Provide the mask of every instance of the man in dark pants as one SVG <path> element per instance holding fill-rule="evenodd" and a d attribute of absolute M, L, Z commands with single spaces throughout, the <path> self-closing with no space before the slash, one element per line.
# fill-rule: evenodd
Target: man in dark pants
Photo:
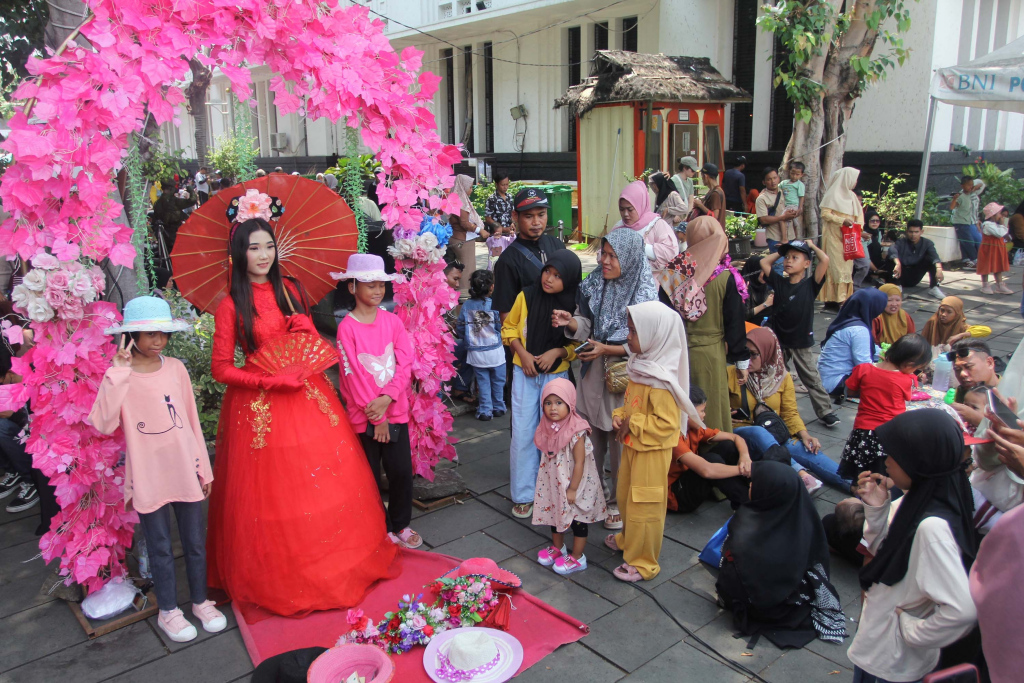
<path fill-rule="evenodd" d="M 735 159 L 732 167 L 725 172 L 721 187 L 725 193 L 727 209 L 736 212 L 746 213 L 746 184 L 744 172 L 746 161 L 745 156 L 740 156 Z"/>
<path fill-rule="evenodd" d="M 941 260 L 932 241 L 923 237 L 923 223 L 915 218 L 908 221 L 905 236 L 896 240 L 890 248 L 890 255 L 893 259 L 892 277 L 904 288 L 915 286 L 921 282 L 926 273 L 929 277 L 929 285 L 928 294 L 940 300 L 946 296 L 937 285 L 944 279 Z"/>

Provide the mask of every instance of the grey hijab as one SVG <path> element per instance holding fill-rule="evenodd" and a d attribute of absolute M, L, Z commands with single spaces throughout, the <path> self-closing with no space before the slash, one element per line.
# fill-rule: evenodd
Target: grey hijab
<path fill-rule="evenodd" d="M 612 247 L 620 263 L 621 275 L 613 280 L 605 280 L 599 267 L 588 275 L 580 285 L 577 302 L 582 312 L 588 313 L 593 322 L 592 338 L 604 342 L 624 342 L 628 334 L 627 317 L 627 306 L 658 300 L 658 294 L 649 262 L 645 254 L 643 237 L 637 232 L 629 228 L 619 228 L 612 231 L 604 238 Z"/>

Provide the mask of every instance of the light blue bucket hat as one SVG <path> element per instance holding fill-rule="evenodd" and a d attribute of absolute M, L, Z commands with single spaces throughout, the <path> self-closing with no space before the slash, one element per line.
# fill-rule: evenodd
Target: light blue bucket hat
<path fill-rule="evenodd" d="M 140 296 L 129 301 L 124 308 L 123 321 L 119 324 L 106 329 L 104 333 L 112 335 L 117 333 L 156 331 L 168 333 L 192 330 L 192 325 L 186 320 L 172 318 L 169 305 L 165 300 L 151 296 Z"/>

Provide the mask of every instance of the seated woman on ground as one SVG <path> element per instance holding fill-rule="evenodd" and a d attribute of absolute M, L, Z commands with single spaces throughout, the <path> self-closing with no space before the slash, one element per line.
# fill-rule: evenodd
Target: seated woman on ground
<path fill-rule="evenodd" d="M 716 586 L 720 605 L 732 612 L 734 625 L 744 635 L 762 634 L 780 648 L 805 646 L 816 638 L 840 644 L 846 636 L 845 619 L 838 594 L 830 582 L 830 557 L 824 529 L 812 500 L 791 468 L 770 461 L 753 463 L 748 503 L 741 505 L 731 520 L 722 553 L 723 559 Z"/>
<path fill-rule="evenodd" d="M 701 427 L 692 421 L 688 421 L 686 433 L 680 436 L 678 445 L 674 449 L 668 476 L 669 489 L 667 506 L 670 511 L 691 512 L 697 509 L 710 495 L 712 487 L 717 487 L 730 501 L 734 509 L 748 500 L 748 478 L 750 474 L 751 460 L 746 444 L 741 437 L 714 429 Z M 701 388 L 691 384 L 689 391 L 690 400 L 702 421 L 706 412 L 707 396 Z M 703 444 L 714 444 L 701 455 L 698 451 Z"/>

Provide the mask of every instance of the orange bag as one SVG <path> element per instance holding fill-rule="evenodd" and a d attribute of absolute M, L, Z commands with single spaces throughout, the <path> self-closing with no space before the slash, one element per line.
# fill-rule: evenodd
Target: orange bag
<path fill-rule="evenodd" d="M 841 230 L 844 260 L 853 260 L 866 257 L 865 256 L 861 240 L 862 226 L 858 223 L 851 226 L 842 225 Z"/>

